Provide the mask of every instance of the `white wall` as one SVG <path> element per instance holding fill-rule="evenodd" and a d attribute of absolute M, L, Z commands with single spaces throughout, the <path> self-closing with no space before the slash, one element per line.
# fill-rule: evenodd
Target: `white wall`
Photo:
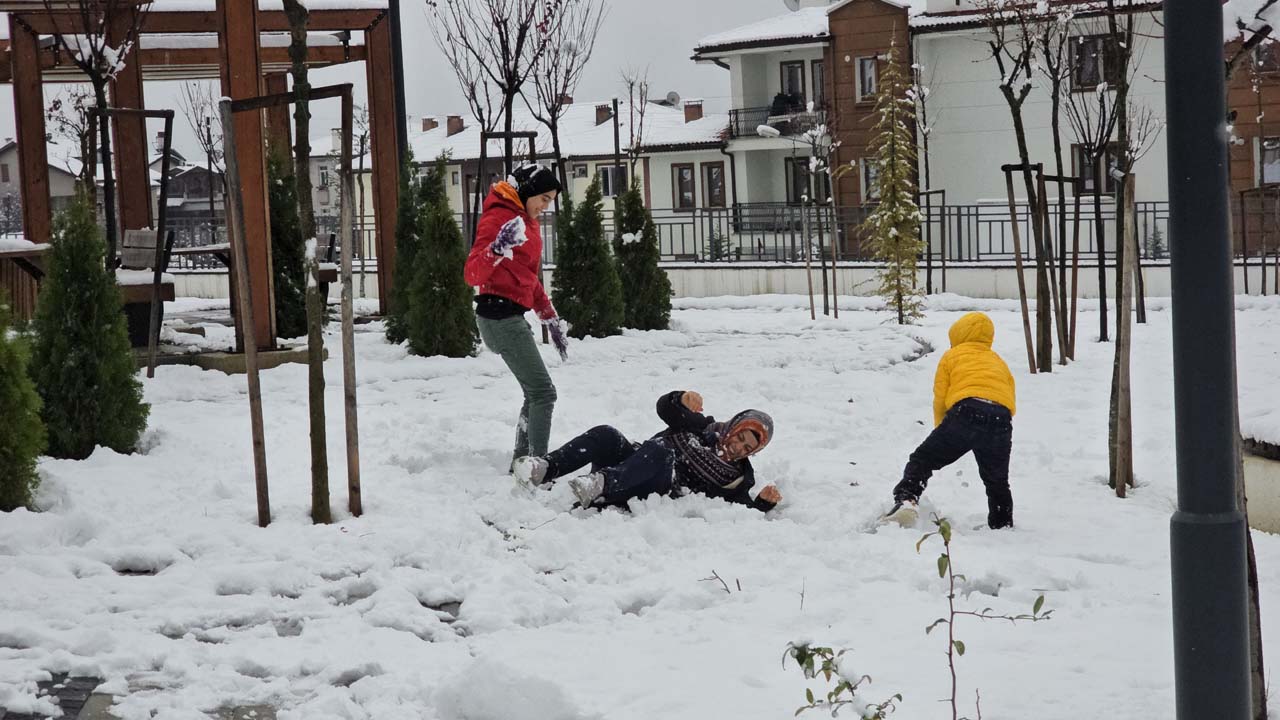
<path fill-rule="evenodd" d="M 750 53 L 735 55 L 727 59 L 730 69 L 730 86 L 733 108 L 765 107 L 771 104 L 775 95 L 782 90 L 780 64 L 789 61 L 804 61 L 806 93 L 808 100 L 814 99 L 811 61 L 823 59 L 823 47 L 815 45 L 779 51 Z"/>
<path fill-rule="evenodd" d="M 666 209 L 674 207 L 672 164 L 693 164 L 695 177 L 695 203 L 697 208 L 705 208 L 703 163 L 723 163 L 725 178 L 725 206 L 732 204 L 732 184 L 729 179 L 729 174 L 732 168 L 729 157 L 715 150 L 674 154 L 672 153 L 651 156 L 649 161 L 650 171 L 650 208 Z"/>
<path fill-rule="evenodd" d="M 1019 162 L 1011 115 L 998 87 L 999 72 L 985 43 L 989 32 L 984 29 L 916 36 L 916 61 L 921 65 L 925 85 L 930 88 L 928 111 L 934 129 L 930 139 L 931 184 L 934 189 L 946 189 L 948 204 L 969 204 L 988 199 L 1005 200 L 1007 187 L 999 165 Z M 1137 23 L 1136 71 L 1130 96 L 1136 104 L 1150 108 L 1163 123 L 1164 111 L 1164 75 L 1162 29 L 1149 14 L 1141 14 Z M 1054 161 L 1051 128 L 1051 100 L 1044 77 L 1039 76 L 1022 109 L 1032 163 L 1043 162 L 1053 173 Z M 1136 167 L 1138 200 L 1167 200 L 1167 156 L 1163 133 Z M 1064 110 L 1062 118 L 1065 174 L 1072 174 L 1069 149 L 1074 137 Z M 1077 21 L 1072 34 L 1096 34 L 1101 19 Z"/>

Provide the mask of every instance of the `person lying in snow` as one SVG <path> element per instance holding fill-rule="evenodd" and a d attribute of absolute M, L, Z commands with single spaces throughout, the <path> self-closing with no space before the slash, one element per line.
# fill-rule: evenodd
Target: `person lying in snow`
<path fill-rule="evenodd" d="M 998 529 L 1013 526 L 1013 507 L 1008 479 L 1015 397 L 1014 379 L 1003 359 L 992 349 L 994 325 L 985 313 L 971 312 L 960 318 L 948 331 L 952 347 L 940 359 L 934 382 L 934 409 L 935 429 L 911 455 L 893 495 L 895 504 L 884 518 L 905 525 L 913 524 L 918 515 L 917 504 L 932 473 L 954 462 L 969 451 L 974 453 L 988 500 L 988 527 Z"/>
<path fill-rule="evenodd" d="M 752 465 L 747 458 L 763 449 L 773 436 L 773 419 L 758 410 L 745 410 L 724 423 L 702 414 L 703 402 L 698 392 L 674 391 L 659 398 L 656 412 L 668 427 L 644 443 L 633 443 L 612 426 L 597 426 L 545 456 L 528 456 L 515 461 L 515 477 L 534 486 L 562 477 L 591 463 L 592 472 L 568 481 L 582 507 L 607 505 L 624 506 L 628 500 L 656 493 L 676 495 L 696 492 L 752 507 L 767 513 L 783 499 L 775 486 L 768 485 L 753 499 L 749 492 L 755 481 Z"/>

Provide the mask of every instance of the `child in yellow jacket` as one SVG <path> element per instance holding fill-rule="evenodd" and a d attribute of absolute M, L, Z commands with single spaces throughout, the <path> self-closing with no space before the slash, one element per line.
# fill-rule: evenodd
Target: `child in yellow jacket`
<path fill-rule="evenodd" d="M 940 359 L 934 382 L 934 430 L 912 454 L 893 493 L 895 504 L 885 518 L 908 525 L 917 517 L 916 505 L 933 473 L 973 451 L 988 498 L 988 526 L 993 529 L 1013 527 L 1012 502 L 1008 481 L 1008 468 L 1011 450 L 1012 418 L 1015 412 L 1015 383 L 1007 365 L 992 348 L 995 327 L 988 315 L 973 311 L 959 319 L 948 331 L 952 347 Z"/>

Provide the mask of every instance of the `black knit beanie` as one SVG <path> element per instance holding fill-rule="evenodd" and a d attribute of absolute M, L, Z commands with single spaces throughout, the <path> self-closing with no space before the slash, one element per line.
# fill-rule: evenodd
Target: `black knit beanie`
<path fill-rule="evenodd" d="M 535 164 L 526 164 L 516 169 L 512 175 L 519 195 L 522 202 L 527 202 L 529 198 L 544 193 L 552 191 L 558 192 L 562 191 L 561 185 L 555 174 L 550 168 Z"/>

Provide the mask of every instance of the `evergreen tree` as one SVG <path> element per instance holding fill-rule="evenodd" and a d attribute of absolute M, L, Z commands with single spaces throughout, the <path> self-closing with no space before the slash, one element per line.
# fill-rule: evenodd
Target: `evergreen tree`
<path fill-rule="evenodd" d="M 422 244 L 422 224 L 424 217 L 422 185 L 419 181 L 410 152 L 401 170 L 399 202 L 395 237 L 396 255 L 395 271 L 389 296 L 385 325 L 387 340 L 396 345 L 408 339 L 408 331 L 406 315 L 409 307 L 409 287 L 412 280 L 418 252 Z"/>
<path fill-rule="evenodd" d="M 295 338 L 306 334 L 306 272 L 304 264 L 305 245 L 298 208 L 296 179 L 289 169 L 291 165 L 287 157 L 283 157 L 278 149 L 272 148 L 268 154 L 268 191 L 276 321 L 276 335 L 281 338 Z"/>
<path fill-rule="evenodd" d="M 618 263 L 618 271 L 625 308 L 623 326 L 639 330 L 664 330 L 669 327 L 672 287 L 667 274 L 659 267 L 660 249 L 657 233 L 650 211 L 645 207 L 639 186 L 634 180 L 631 187 L 619 200 L 619 226 L 621 233 L 614 242 Z"/>
<path fill-rule="evenodd" d="M 145 427 L 150 407 L 142 401 L 142 389 L 127 332 L 122 295 L 113 275 L 104 268 L 105 244 L 88 200 L 82 195 L 56 219 L 46 278 L 41 288 L 33 328 L 36 336 L 30 372 L 43 403 L 42 415 L 48 434 L 50 456 L 80 460 L 89 456 L 99 444 L 120 452 L 132 452 Z"/>
<path fill-rule="evenodd" d="M 877 173 L 875 182 L 880 202 L 860 228 L 869 241 L 874 257 L 883 264 L 878 272 L 879 292 L 900 324 L 907 324 L 923 316 L 924 294 L 916 279 L 918 258 L 924 249 L 920 231 L 921 216 L 916 201 L 916 185 L 914 179 L 917 158 L 911 122 L 914 116 L 914 103 L 908 96 L 908 83 L 899 64 L 896 45 L 891 50 L 880 76 L 876 102 L 874 134 L 870 147 Z"/>
<path fill-rule="evenodd" d="M 28 374 L 29 355 L 25 340 L 18 336 L 10 337 L 10 312 L 2 291 L 0 291 L 0 426 L 6 429 L 0 433 L 0 513 L 31 505 L 33 493 L 39 482 L 35 461 L 46 445 L 45 429 L 40 417 L 40 399 Z"/>
<path fill-rule="evenodd" d="M 553 302 L 562 318 L 570 324 L 570 336 L 581 339 L 586 336 L 601 337 L 620 334 L 625 313 L 620 279 L 608 243 L 605 239 L 601 189 L 598 177 L 592 183 L 582 204 L 575 209 L 566 202 L 564 215 L 572 215 L 572 220 L 560 220 L 556 251 L 556 268 L 554 281 Z"/>
<path fill-rule="evenodd" d="M 1163 235 L 1157 224 L 1147 238 L 1146 254 L 1148 259 L 1157 260 L 1166 259 L 1168 250 Z"/>
<path fill-rule="evenodd" d="M 403 269 L 408 279 L 402 316 L 410 352 L 422 356 L 468 357 L 474 353 L 479 339 L 472 303 L 474 290 L 464 281 L 462 270 L 469 252 L 448 201 L 445 186 L 447 156 L 442 155 L 420 179 L 420 197 L 424 204 L 418 220 L 421 233 L 419 246 L 409 266 L 399 262 L 396 273 Z"/>

